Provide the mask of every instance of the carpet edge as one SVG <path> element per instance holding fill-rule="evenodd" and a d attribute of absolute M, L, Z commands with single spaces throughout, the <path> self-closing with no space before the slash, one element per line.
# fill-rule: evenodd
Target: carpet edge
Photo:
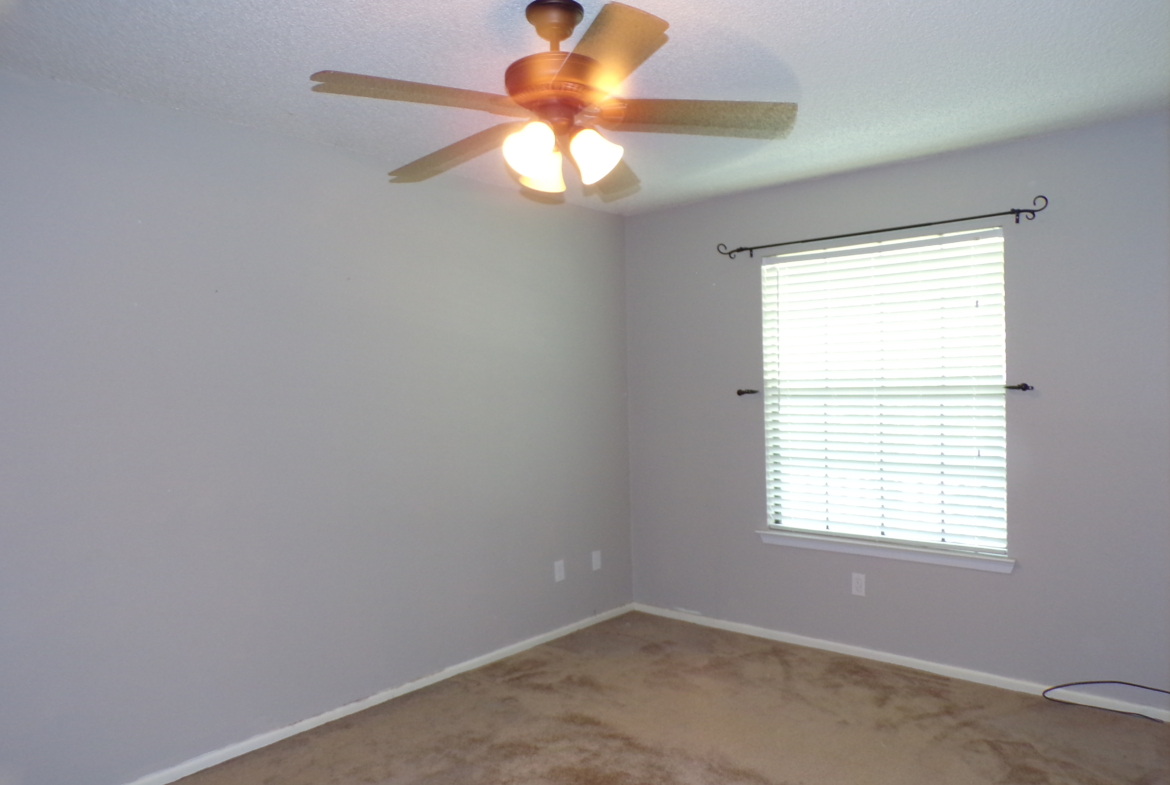
<path fill-rule="evenodd" d="M 382 691 L 373 695 L 283 727 L 277 728 L 202 754 L 165 769 L 150 773 L 125 785 L 168 785 L 182 778 L 242 755 L 294 736 L 300 733 L 350 715 L 473 669 L 481 667 L 623 614 L 635 609 L 634 603 L 627 603 L 618 607 L 586 618 L 448 667 L 427 676 Z"/>
<path fill-rule="evenodd" d="M 1023 693 L 1037 695 L 1054 685 L 1045 685 L 1030 681 L 915 658 L 863 647 L 773 630 L 743 623 L 726 621 L 702 615 L 695 611 L 672 610 L 635 602 L 630 609 L 650 614 L 780 642 L 809 647 L 907 667 L 940 675 Z M 1148 705 L 1108 698 L 1070 689 L 1061 693 L 1061 699 L 1093 707 L 1146 715 L 1170 723 L 1170 710 Z"/>

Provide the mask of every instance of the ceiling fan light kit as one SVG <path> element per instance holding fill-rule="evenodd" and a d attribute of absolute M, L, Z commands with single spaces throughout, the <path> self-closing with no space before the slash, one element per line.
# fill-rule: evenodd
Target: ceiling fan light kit
<path fill-rule="evenodd" d="M 565 191 L 562 168 L 565 153 L 573 160 L 588 191 L 607 201 L 634 193 L 640 181 L 622 159 L 625 148 L 604 138 L 594 126 L 620 132 L 676 133 L 728 137 L 775 139 L 787 135 L 795 122 L 796 104 L 678 99 L 623 99 L 612 94 L 616 87 L 666 42 L 667 21 L 619 2 L 605 3 L 571 52 L 560 52 L 560 43 L 570 37 L 585 11 L 576 0 L 534 0 L 527 6 L 526 17 L 551 49 L 513 61 L 504 74 L 505 95 L 327 70 L 313 74 L 313 91 L 475 109 L 493 114 L 530 119 L 522 128 L 514 121 L 496 125 L 390 172 L 394 182 L 415 182 L 433 177 L 500 145 L 506 162 L 526 188 L 551 193 Z"/>
<path fill-rule="evenodd" d="M 505 139 L 502 147 L 505 160 L 511 169 L 522 178 L 521 183 L 538 190 L 559 193 L 565 190 L 561 169 L 563 159 L 557 138 L 549 124 L 541 121 L 534 121 Z M 605 139 L 592 128 L 577 129 L 572 135 L 569 144 L 569 152 L 579 171 L 583 185 L 592 185 L 607 176 L 621 160 L 624 148 Z M 539 186 L 529 184 L 526 180 L 543 184 Z"/>

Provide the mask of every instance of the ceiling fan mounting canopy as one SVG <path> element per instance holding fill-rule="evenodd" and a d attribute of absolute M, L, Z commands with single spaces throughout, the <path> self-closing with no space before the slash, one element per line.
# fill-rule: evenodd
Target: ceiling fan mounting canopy
<path fill-rule="evenodd" d="M 551 43 L 554 52 L 559 48 L 559 43 L 571 36 L 577 24 L 584 18 L 584 8 L 574 0 L 534 0 L 526 7 L 526 18 L 535 28 L 538 35 Z"/>

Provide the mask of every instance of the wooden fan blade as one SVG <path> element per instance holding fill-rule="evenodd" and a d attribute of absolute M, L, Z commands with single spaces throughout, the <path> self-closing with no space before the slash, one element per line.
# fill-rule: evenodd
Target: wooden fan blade
<path fill-rule="evenodd" d="M 412 183 L 428 179 L 451 169 L 501 145 L 507 135 L 525 126 L 524 122 L 506 122 L 481 131 L 396 169 L 390 173 L 392 183 Z"/>
<path fill-rule="evenodd" d="M 611 130 L 770 139 L 783 138 L 791 131 L 796 119 L 797 105 L 793 103 L 666 99 L 613 99 L 602 105 L 598 124 Z"/>
<path fill-rule="evenodd" d="M 611 202 L 631 195 L 639 190 L 641 181 L 625 161 L 621 160 L 611 172 L 598 182 L 584 188 L 586 193 L 596 193 L 605 202 Z"/>
<path fill-rule="evenodd" d="M 666 21 L 644 11 L 616 2 L 611 2 L 604 5 L 574 49 L 574 53 L 587 56 L 599 62 L 602 67 L 602 77 L 596 86 L 610 93 L 668 40 L 665 32 L 669 25 Z"/>
<path fill-rule="evenodd" d="M 311 89 L 318 92 L 438 105 L 472 109 L 505 116 L 528 117 L 530 113 L 506 96 L 464 89 L 335 71 L 321 71 L 311 75 L 310 79 L 319 83 Z"/>

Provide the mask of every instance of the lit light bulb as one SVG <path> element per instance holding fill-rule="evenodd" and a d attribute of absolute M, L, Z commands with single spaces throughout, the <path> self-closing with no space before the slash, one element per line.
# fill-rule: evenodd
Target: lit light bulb
<path fill-rule="evenodd" d="M 551 128 L 545 123 L 537 121 L 530 123 L 519 131 L 508 136 L 503 143 L 503 154 L 506 162 L 520 177 L 521 184 L 535 190 L 552 193 L 559 193 L 566 190 L 562 175 L 562 155 L 556 148 L 556 138 Z"/>
<path fill-rule="evenodd" d="M 570 152 L 580 171 L 583 184 L 588 185 L 598 182 L 611 172 L 622 158 L 624 148 L 603 138 L 598 132 L 592 129 L 583 129 L 575 134 L 570 143 Z"/>
<path fill-rule="evenodd" d="M 550 193 L 562 193 L 567 189 L 562 174 L 562 164 L 563 158 L 561 152 L 552 152 L 547 173 L 539 177 L 531 177 L 523 175 L 519 177 L 520 184 L 534 190 Z"/>

